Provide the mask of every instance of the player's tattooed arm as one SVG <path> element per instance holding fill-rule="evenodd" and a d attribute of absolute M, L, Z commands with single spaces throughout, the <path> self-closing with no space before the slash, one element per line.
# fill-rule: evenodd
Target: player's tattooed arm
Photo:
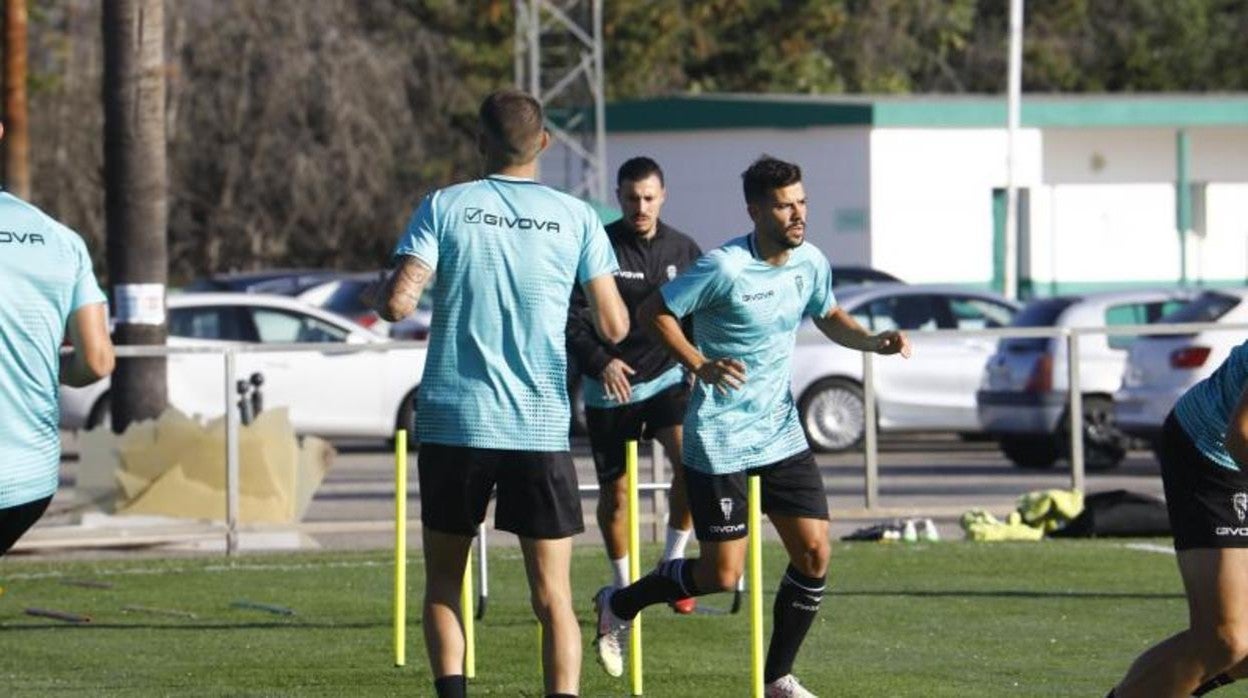
<path fill-rule="evenodd" d="M 721 394 L 741 387 L 745 380 L 745 366 L 741 361 L 731 358 L 708 359 L 689 341 L 680 322 L 666 306 L 660 293 L 656 291 L 647 298 L 638 309 L 638 317 L 650 334 L 666 348 L 673 357 L 700 380 L 715 387 Z"/>
<path fill-rule="evenodd" d="M 815 324 L 825 336 L 838 344 L 854 350 L 884 354 L 899 354 L 908 359 L 911 354 L 911 346 L 908 338 L 904 332 L 893 330 L 872 334 L 839 306 L 833 308 L 827 315 L 814 319 Z"/>
<path fill-rule="evenodd" d="M 1248 467 L 1248 388 L 1241 395 L 1238 403 L 1228 422 L 1225 439 L 1225 446 L 1228 452 L 1235 461 L 1243 467 Z"/>
<path fill-rule="evenodd" d="M 420 298 L 433 276 L 433 270 L 423 261 L 416 257 L 406 256 L 398 268 L 381 284 L 381 292 L 372 304 L 382 318 L 392 323 L 409 316 L 414 311 Z"/>

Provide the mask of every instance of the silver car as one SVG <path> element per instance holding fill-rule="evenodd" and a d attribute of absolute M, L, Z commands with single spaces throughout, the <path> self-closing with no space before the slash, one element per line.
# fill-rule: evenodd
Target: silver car
<path fill-rule="evenodd" d="M 1124 433 L 1154 443 L 1170 410 L 1181 395 L 1191 386 L 1210 375 L 1244 339 L 1243 331 L 1207 330 L 1199 333 L 1143 336 L 1130 347 L 1120 389 L 1114 395 L 1114 412 L 1116 421 Z M 1159 323 L 1203 323 L 1248 324 L 1248 288 L 1207 290 L 1186 306 L 1160 319 Z"/>
<path fill-rule="evenodd" d="M 1003 338 L 983 368 L 982 388 L 977 393 L 979 420 L 983 430 L 995 436 L 1003 453 L 1019 467 L 1046 468 L 1069 454 L 1067 356 L 1065 339 L 1056 337 Z M 1128 441 L 1114 425 L 1112 395 L 1119 385 L 1128 349 L 1136 338 L 1123 335 L 1090 334 L 1080 337 L 1080 377 L 1083 403 L 1085 463 L 1090 470 L 1115 468 L 1125 456 Z M 1109 292 L 1057 296 L 1033 300 L 1014 318 L 1013 327 L 1106 327 L 1153 322 L 1186 304 L 1193 294 L 1181 289 L 1163 289 Z"/>
<path fill-rule="evenodd" d="M 980 329 L 1007 326 L 1020 305 L 995 293 L 945 285 L 907 284 L 875 284 L 836 288 L 837 303 L 866 328 L 874 332 L 892 329 L 907 330 L 914 347 L 914 358 L 907 360 L 896 357 L 876 359 L 874 375 L 879 430 L 886 432 L 925 431 L 979 432 L 975 396 L 983 364 L 995 345 L 990 337 L 925 336 L 924 329 Z M 817 451 L 840 451 L 858 447 L 865 432 L 865 419 L 861 354 L 830 343 L 809 320 L 800 328 L 793 360 L 792 390 L 809 443 Z"/>

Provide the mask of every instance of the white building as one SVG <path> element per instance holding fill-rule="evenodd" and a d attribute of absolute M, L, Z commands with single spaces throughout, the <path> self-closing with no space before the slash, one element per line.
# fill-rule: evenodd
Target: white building
<path fill-rule="evenodd" d="M 810 205 L 808 237 L 838 264 L 868 264 L 912 282 L 948 282 L 1000 288 L 1003 277 L 1007 134 L 1004 97 L 892 97 L 704 95 L 614 103 L 607 108 L 609 180 L 623 161 L 638 154 L 652 156 L 664 167 L 669 193 L 663 219 L 694 236 L 707 249 L 749 229 L 739 174 L 763 152 L 801 164 Z M 1018 277 L 1022 294 L 1167 284 L 1242 285 L 1248 280 L 1248 94 L 1226 95 L 1024 96 L 1016 145 L 1017 185 L 1020 189 Z M 1185 162 L 1189 184 L 1191 233 L 1178 234 L 1178 181 Z M 558 184 L 558 163 L 568 158 L 556 150 L 543 159 L 543 179 Z"/>

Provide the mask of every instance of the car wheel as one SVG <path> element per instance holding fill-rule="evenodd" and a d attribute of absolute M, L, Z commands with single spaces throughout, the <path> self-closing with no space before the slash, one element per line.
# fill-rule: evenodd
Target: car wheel
<path fill-rule="evenodd" d="M 111 427 L 111 395 L 105 392 L 92 407 L 87 418 L 86 427 L 87 430 L 93 430 L 100 426 Z"/>
<path fill-rule="evenodd" d="M 1093 396 L 1084 399 L 1083 410 L 1084 467 L 1090 471 L 1100 471 L 1113 469 L 1120 465 L 1126 454 L 1127 437 L 1118 429 L 1114 421 L 1112 400 L 1103 397 Z M 1069 454 L 1069 429 L 1065 428 L 1059 431 L 1064 453 Z M 1063 424 L 1068 424 L 1069 420 L 1065 418 Z"/>
<path fill-rule="evenodd" d="M 1021 436 L 1001 436 L 998 441 L 999 448 L 1006 457 L 1017 467 L 1028 469 L 1040 469 L 1052 467 L 1060 455 L 1060 451 L 1056 447 L 1053 439 L 1049 437 Z"/>
<path fill-rule="evenodd" d="M 862 387 L 847 379 L 829 378 L 818 381 L 805 392 L 799 403 L 799 413 L 802 425 L 812 448 L 820 452 L 837 452 L 856 448 L 861 445 L 865 429 L 865 406 Z"/>
<path fill-rule="evenodd" d="M 415 388 L 405 396 L 400 406 L 396 422 L 396 429 L 406 429 L 407 433 L 407 441 L 409 450 L 414 450 L 418 444 L 418 440 L 416 435 L 415 414 L 415 402 L 419 388 Z"/>

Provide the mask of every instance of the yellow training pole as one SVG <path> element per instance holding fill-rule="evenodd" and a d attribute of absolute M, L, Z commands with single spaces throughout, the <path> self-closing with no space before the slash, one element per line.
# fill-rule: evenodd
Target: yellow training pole
<path fill-rule="evenodd" d="M 638 459 L 638 445 L 636 440 L 628 440 L 626 444 L 626 463 L 628 518 L 629 583 L 638 581 L 640 575 L 639 522 Z M 629 653 L 631 677 L 632 696 L 643 696 L 642 640 L 641 615 L 634 619 L 629 640 Z"/>
<path fill-rule="evenodd" d="M 406 538 L 407 518 L 406 507 L 407 485 L 407 432 L 403 429 L 398 429 L 395 436 L 395 549 L 393 619 L 394 661 L 396 667 L 404 667 L 406 660 L 405 644 L 406 634 Z"/>
<path fill-rule="evenodd" d="M 461 616 L 463 625 L 465 641 L 464 676 L 468 679 L 475 679 L 475 660 L 474 587 L 471 554 L 468 555 L 461 591 Z"/>
<path fill-rule="evenodd" d="M 747 504 L 748 518 L 749 572 L 749 596 L 751 635 L 751 695 L 755 698 L 763 698 L 764 694 L 763 673 L 764 667 L 763 634 L 762 573 L 761 548 L 761 492 L 760 477 L 749 475 Z"/>

